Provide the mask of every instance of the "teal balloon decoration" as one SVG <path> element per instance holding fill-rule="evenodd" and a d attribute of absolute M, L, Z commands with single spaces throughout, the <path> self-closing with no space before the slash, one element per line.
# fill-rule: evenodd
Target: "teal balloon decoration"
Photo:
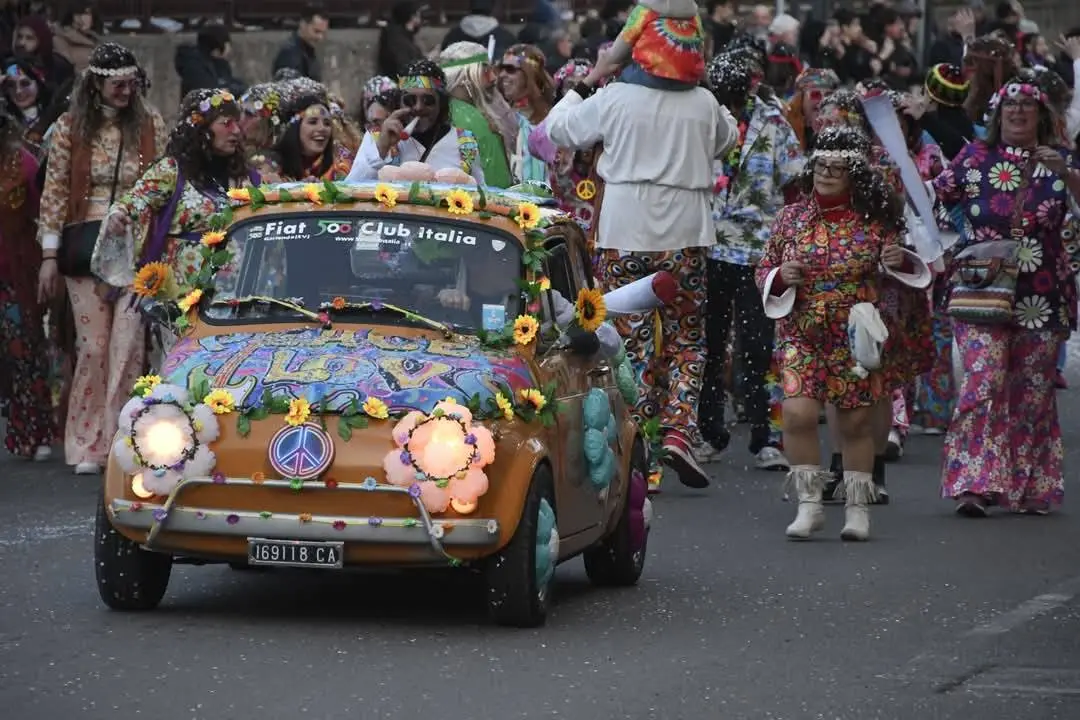
<path fill-rule="evenodd" d="M 617 424 L 607 392 L 599 388 L 594 388 L 587 395 L 583 404 L 583 410 L 585 430 L 583 440 L 585 460 L 590 482 L 596 491 L 601 491 L 609 486 L 614 475 L 616 463 L 611 445 L 617 433 Z"/>
<path fill-rule="evenodd" d="M 638 387 L 628 360 L 624 360 L 624 362 L 618 365 L 616 371 L 616 384 L 621 395 L 625 403 L 630 406 L 636 405 L 638 398 Z"/>
<path fill-rule="evenodd" d="M 620 345 L 617 352 L 613 360 L 616 365 L 620 365 L 627 360 L 625 345 L 621 344 Z"/>
<path fill-rule="evenodd" d="M 606 449 L 608 449 L 608 440 L 605 432 L 592 428 L 588 428 L 584 434 L 584 452 L 586 460 L 589 465 L 599 464 L 602 460 Z"/>
<path fill-rule="evenodd" d="M 538 586 L 543 587 L 550 581 L 554 573 L 558 552 L 558 537 L 555 514 L 546 498 L 542 498 L 540 502 L 537 521 L 537 526 L 535 556 L 535 569 Z"/>

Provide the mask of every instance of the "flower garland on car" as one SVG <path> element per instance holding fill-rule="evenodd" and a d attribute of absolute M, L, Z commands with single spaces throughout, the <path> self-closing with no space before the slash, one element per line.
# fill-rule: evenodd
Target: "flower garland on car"
<path fill-rule="evenodd" d="M 208 403 L 193 403 L 187 390 L 178 386 L 163 383 L 158 375 L 140 377 L 133 388 L 132 397 L 121 410 L 118 435 L 113 445 L 113 455 L 125 473 L 134 477 L 133 488 L 138 496 L 145 497 L 169 495 L 182 480 L 210 475 L 216 463 L 216 457 L 208 445 L 220 436 L 220 427 L 213 409 Z"/>

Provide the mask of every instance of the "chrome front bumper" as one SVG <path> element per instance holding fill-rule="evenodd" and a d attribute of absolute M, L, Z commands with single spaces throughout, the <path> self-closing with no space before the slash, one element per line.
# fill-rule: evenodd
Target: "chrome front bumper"
<path fill-rule="evenodd" d="M 433 519 L 418 497 L 413 497 L 408 489 L 382 484 L 339 483 L 331 492 L 392 493 L 403 494 L 411 500 L 417 509 L 417 517 L 384 518 L 363 516 L 293 514 L 204 508 L 181 505 L 179 499 L 185 490 L 199 485 L 256 486 L 296 490 L 287 480 L 268 480 L 258 483 L 248 478 L 192 478 L 181 481 L 162 505 L 114 498 L 107 506 L 111 520 L 115 527 L 148 532 L 145 547 L 153 550 L 161 532 L 243 538 L 253 537 L 288 540 L 337 541 L 369 544 L 430 545 L 436 554 L 455 561 L 446 550 L 447 546 L 480 547 L 496 544 L 500 525 L 496 519 L 476 518 Z M 328 491 L 322 482 L 304 482 L 299 491 Z"/>

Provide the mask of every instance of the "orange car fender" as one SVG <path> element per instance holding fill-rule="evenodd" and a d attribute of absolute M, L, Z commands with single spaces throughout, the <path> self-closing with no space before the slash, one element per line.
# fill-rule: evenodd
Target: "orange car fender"
<path fill-rule="evenodd" d="M 499 462 L 500 466 L 498 474 L 490 477 L 489 490 L 481 499 L 476 515 L 497 518 L 499 523 L 498 549 L 500 549 L 510 542 L 518 526 L 534 472 L 542 463 L 549 463 L 549 448 L 542 437 L 529 435 L 508 446 L 501 444 Z M 506 457 L 506 465 L 501 464 Z"/>

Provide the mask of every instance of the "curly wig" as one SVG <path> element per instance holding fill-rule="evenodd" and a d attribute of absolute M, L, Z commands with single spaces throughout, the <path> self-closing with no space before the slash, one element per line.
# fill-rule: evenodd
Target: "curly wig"
<path fill-rule="evenodd" d="M 332 167 L 336 150 L 333 132 L 326 147 L 313 171 L 309 173 L 304 160 L 300 135 L 300 129 L 305 111 L 311 108 L 321 106 L 329 111 L 326 99 L 320 94 L 307 94 L 291 100 L 284 109 L 285 129 L 274 146 L 274 152 L 280 165 L 284 178 L 301 179 L 310 174 L 320 177 Z"/>
<path fill-rule="evenodd" d="M 734 113 L 740 112 L 745 106 L 754 85 L 754 70 L 751 59 L 744 53 L 734 53 L 724 52 L 714 57 L 706 66 L 706 79 L 710 89 L 720 104 L 725 106 Z"/>
<path fill-rule="evenodd" d="M 859 95 L 855 91 L 848 89 L 840 89 L 825 97 L 819 106 L 817 116 L 818 132 L 835 125 L 854 127 L 869 137 L 872 131 Z"/>
<path fill-rule="evenodd" d="M 990 98 L 996 93 L 1006 79 L 1016 76 L 1019 70 L 1017 54 L 1011 42 L 1001 33 L 996 32 L 977 38 L 971 42 L 963 59 L 964 70 L 970 77 L 970 85 L 964 108 L 972 122 L 981 124 L 986 114 Z"/>
<path fill-rule="evenodd" d="M 444 72 L 438 64 L 428 58 L 419 58 L 409 63 L 402 72 L 399 82 L 404 90 L 410 82 L 409 78 L 424 78 L 431 82 L 431 88 L 440 99 L 438 117 L 433 127 L 424 133 L 418 132 L 413 135 L 420 137 L 426 134 L 431 135 L 430 142 L 437 141 L 446 131 L 450 123 L 450 114 L 447 90 L 447 80 Z"/>
<path fill-rule="evenodd" d="M 879 223 L 889 231 L 904 231 L 904 199 L 891 187 L 883 174 L 871 164 L 871 140 L 867 134 L 852 126 L 837 125 L 823 128 L 815 140 L 814 149 L 804 170 L 798 180 L 799 186 L 808 197 L 814 189 L 814 170 L 818 160 L 825 157 L 842 158 L 847 161 L 852 207 L 864 220 Z"/>
<path fill-rule="evenodd" d="M 72 120 L 73 137 L 87 143 L 91 143 L 104 124 L 106 117 L 106 110 L 101 89 L 108 78 L 130 77 L 135 83 L 140 83 L 141 69 L 134 54 L 128 49 L 118 44 L 109 42 L 98 46 L 91 52 L 88 69 L 80 75 L 73 88 L 71 101 L 68 111 Z M 118 111 L 117 118 L 123 133 L 125 143 L 131 146 L 138 146 L 139 133 L 149 113 L 144 93 L 137 91 L 131 94 L 129 104 Z"/>
<path fill-rule="evenodd" d="M 179 118 L 168 139 L 165 155 L 175 159 L 184 175 L 190 181 L 198 183 L 214 177 L 215 165 L 219 164 L 212 149 L 212 132 L 210 127 L 220 116 L 239 120 L 242 111 L 238 102 L 228 91 L 220 89 L 198 89 L 188 93 L 181 102 Z M 242 149 L 225 159 L 224 166 L 228 178 L 217 178 L 223 180 L 247 179 L 249 172 L 248 162 Z"/>

